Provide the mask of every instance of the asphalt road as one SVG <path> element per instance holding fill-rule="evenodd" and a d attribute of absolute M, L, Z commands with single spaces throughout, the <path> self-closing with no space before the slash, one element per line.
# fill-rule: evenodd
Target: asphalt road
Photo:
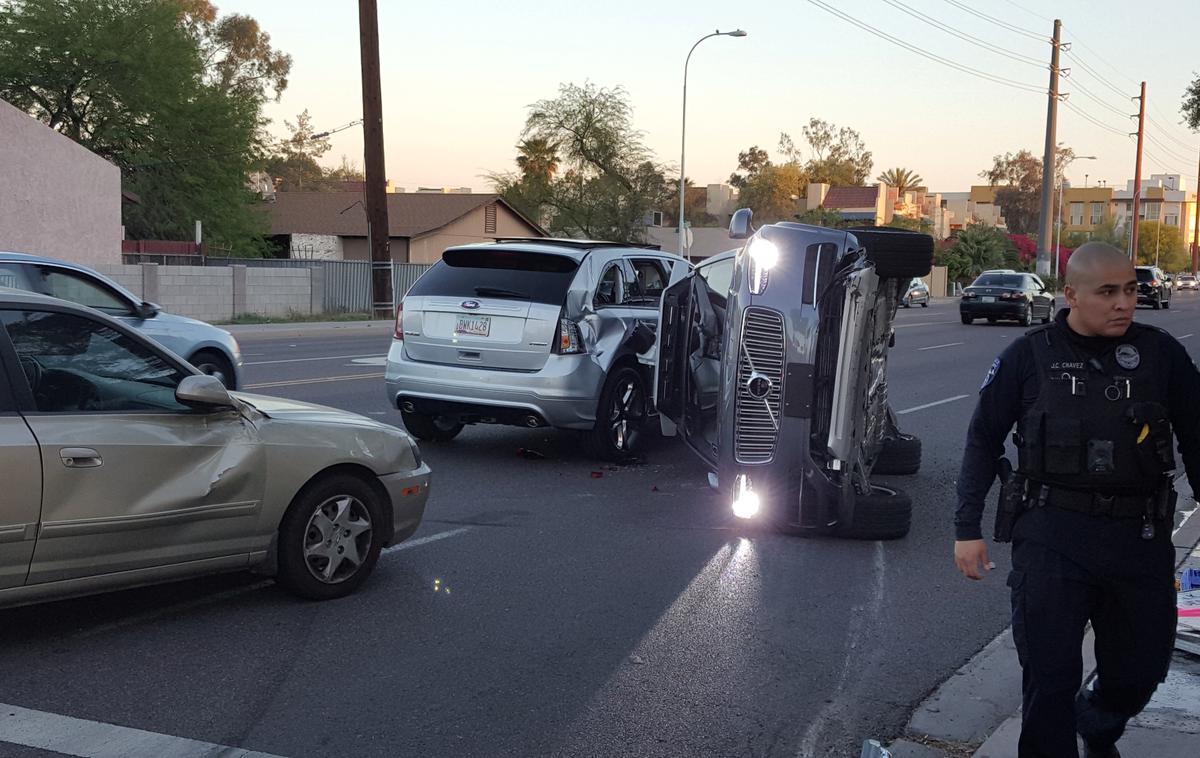
<path fill-rule="evenodd" d="M 996 550 L 997 570 L 979 584 L 957 576 L 951 558 L 954 483 L 973 397 L 994 356 L 1023 331 L 1014 325 L 960 325 L 953 301 L 900 313 L 890 375 L 892 398 L 904 429 L 923 437 L 925 461 L 920 475 L 893 480 L 914 497 L 914 525 L 907 539 L 879 543 L 782 537 L 737 523 L 705 483 L 705 472 L 677 440 L 654 439 L 643 465 L 605 468 L 585 458 L 571 434 L 484 427 L 469 428 L 453 443 L 421 447 L 436 476 L 426 521 L 410 542 L 383 557 L 372 580 L 354 597 L 326 604 L 300 603 L 256 577 L 229 576 L 0 612 L 0 703 L 287 756 L 727 756 L 857 756 L 863 739 L 895 737 L 919 700 L 1007 626 L 1007 550 Z M 241 336 L 250 390 L 345 408 L 398 424 L 400 415 L 385 404 L 381 373 L 390 333 L 377 327 Z M 1138 318 L 1167 328 L 1193 349 L 1200 338 L 1200 296 L 1188 295 L 1167 312 L 1139 311 Z M 42 755 L 0 742 L 0 755 Z M 518 457 L 519 447 L 540 451 L 545 459 Z"/>

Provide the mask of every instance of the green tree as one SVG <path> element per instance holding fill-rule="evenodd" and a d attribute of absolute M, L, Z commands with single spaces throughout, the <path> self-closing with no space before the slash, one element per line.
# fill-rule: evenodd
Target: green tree
<path fill-rule="evenodd" d="M 760 223 L 770 223 L 782 220 L 794 220 L 799 210 L 799 198 L 805 193 L 808 179 L 805 170 L 793 160 L 781 165 L 769 165 L 765 167 L 741 189 L 738 202 L 744 207 L 751 208 L 754 212 L 756 221 Z"/>
<path fill-rule="evenodd" d="M 909 169 L 896 167 L 888 170 L 880 174 L 875 180 L 896 188 L 900 197 L 903 198 L 904 193 L 922 185 L 924 181 L 922 177 Z"/>
<path fill-rule="evenodd" d="M 1138 228 L 1138 265 L 1157 265 L 1165 271 L 1179 271 L 1190 267 L 1190 258 L 1185 249 L 1180 228 L 1155 221 L 1140 221 Z"/>
<path fill-rule="evenodd" d="M 1001 209 L 1009 231 L 1018 234 L 1030 234 L 1037 231 L 1040 216 L 1042 181 L 1042 160 L 1026 149 L 1015 153 L 994 156 L 992 168 L 980 172 L 980 176 L 988 181 L 992 187 L 997 187 L 995 202 Z M 1056 183 L 1061 183 L 1066 169 L 1074 159 L 1074 153 L 1071 148 L 1059 145 L 1056 152 Z"/>
<path fill-rule="evenodd" d="M 843 227 L 850 225 L 839 211 L 822 208 L 816 208 L 799 214 L 797 220 L 803 223 L 833 228 Z"/>
<path fill-rule="evenodd" d="M 738 170 L 731 174 L 729 181 L 730 185 L 740 189 L 745 187 L 759 176 L 764 169 L 772 165 L 767 151 L 752 145 L 747 151 L 740 152 L 738 158 Z"/>
<path fill-rule="evenodd" d="M 0 97 L 122 168 L 124 186 L 142 197 L 141 205 L 125 204 L 122 212 L 129 237 L 190 239 L 196 219 L 204 221 L 206 240 L 244 254 L 260 253 L 266 218 L 251 206 L 246 177 L 261 161 L 261 107 L 268 90 L 277 93 L 285 86 L 290 59 L 273 51 L 261 30 L 252 36 L 245 20 L 225 25 L 209 3 L 193 0 L 9 0 L 0 10 Z M 262 71 L 254 67 L 268 57 Z"/>
<path fill-rule="evenodd" d="M 552 181 L 559 167 L 558 146 L 543 138 L 525 139 L 518 144 L 518 155 L 516 163 L 524 178 L 533 181 L 539 181 L 547 185 Z"/>
<path fill-rule="evenodd" d="M 360 182 L 365 181 L 365 173 L 354 160 L 350 159 L 346 156 L 342 154 L 340 165 L 336 167 L 325 170 L 325 182 L 335 185 L 339 185 L 343 182 L 355 181 Z"/>
<path fill-rule="evenodd" d="M 933 231 L 933 222 L 926 218 L 911 218 L 894 214 L 893 219 L 886 226 L 894 228 L 904 229 L 932 235 Z"/>
<path fill-rule="evenodd" d="M 1185 122 L 1192 130 L 1200 130 L 1200 76 L 1197 76 L 1188 86 L 1185 90 L 1181 111 Z"/>
<path fill-rule="evenodd" d="M 1089 234 L 1089 241 L 1099 241 L 1112 245 L 1123 251 L 1127 251 L 1129 246 L 1129 234 L 1126 228 L 1118 225 L 1115 217 L 1110 214 L 1105 214 L 1100 223 L 1096 224 Z"/>
<path fill-rule="evenodd" d="M 313 138 L 315 133 L 307 108 L 298 115 L 295 123 L 284 121 L 290 135 L 266 162 L 265 169 L 276 181 L 279 189 L 283 191 L 315 191 L 329 188 L 325 172 L 317 161 L 332 148 L 326 137 Z"/>
<path fill-rule="evenodd" d="M 835 186 L 858 186 L 865 182 L 873 166 L 873 158 L 858 132 L 847 127 L 839 127 L 814 117 L 801 131 L 813 156 L 805 166 L 811 182 L 826 183 Z M 790 142 L 790 138 L 785 133 L 784 138 Z M 793 151 L 794 157 L 799 155 Z"/>
<path fill-rule="evenodd" d="M 959 232 L 949 245 L 942 249 L 937 256 L 937 264 L 948 267 L 948 275 L 953 281 L 967 282 L 972 281 L 985 270 L 1009 267 L 1005 264 L 1012 258 L 1016 258 L 1016 249 L 1005 234 L 998 229 L 984 224 L 970 224 Z"/>

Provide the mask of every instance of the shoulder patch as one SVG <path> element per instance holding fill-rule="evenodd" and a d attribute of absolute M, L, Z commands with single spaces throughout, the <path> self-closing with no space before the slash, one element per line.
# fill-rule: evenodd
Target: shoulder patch
<path fill-rule="evenodd" d="M 1001 367 L 1002 363 L 1001 358 L 997 357 L 993 362 L 980 388 L 981 391 L 989 386 L 995 379 Z"/>

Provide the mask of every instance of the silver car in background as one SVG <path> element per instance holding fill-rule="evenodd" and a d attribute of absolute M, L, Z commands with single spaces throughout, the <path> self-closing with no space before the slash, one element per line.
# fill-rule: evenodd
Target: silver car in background
<path fill-rule="evenodd" d="M 19 253 L 0 252 L 0 286 L 29 291 L 91 307 L 123 322 L 183 357 L 203 373 L 215 376 L 229 389 L 238 389 L 241 385 L 240 375 L 243 361 L 238 343 L 229 332 L 199 320 L 164 312 L 156 305 L 143 300 L 112 280 L 85 266 L 45 257 Z"/>
<path fill-rule="evenodd" d="M 576 240 L 528 239 L 453 247 L 412 286 L 399 310 L 385 374 L 388 402 L 400 410 L 406 428 L 421 440 L 445 441 L 456 437 L 467 424 L 502 424 L 583 431 L 590 454 L 613 460 L 634 452 L 648 413 L 652 375 L 648 355 L 653 346 L 661 294 L 674 275 L 681 276 L 691 267 L 684 259 L 652 249 L 617 243 Z"/>

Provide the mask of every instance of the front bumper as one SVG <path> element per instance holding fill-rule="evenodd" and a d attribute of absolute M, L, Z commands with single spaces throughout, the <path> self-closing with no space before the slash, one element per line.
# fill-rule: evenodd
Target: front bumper
<path fill-rule="evenodd" d="M 541 371 L 527 373 L 418 362 L 408 359 L 401 341 L 392 341 L 385 370 L 385 380 L 389 404 L 399 408 L 402 400 L 412 400 L 416 406 L 478 409 L 495 408 L 497 417 L 537 415 L 549 425 L 557 428 L 586 430 L 594 428 L 600 392 L 606 378 L 604 370 L 588 355 L 550 355 Z"/>
<path fill-rule="evenodd" d="M 380 483 L 388 494 L 392 505 L 393 522 L 392 527 L 393 533 L 387 544 L 398 544 L 413 534 L 421 524 L 430 491 L 431 471 L 427 464 L 423 463 L 418 469 L 386 475 L 378 477 Z"/>
<path fill-rule="evenodd" d="M 1031 307 L 1028 302 L 1016 301 L 998 301 L 991 303 L 987 303 L 980 301 L 960 301 L 960 311 L 961 315 L 973 318 L 1020 319 Z"/>

